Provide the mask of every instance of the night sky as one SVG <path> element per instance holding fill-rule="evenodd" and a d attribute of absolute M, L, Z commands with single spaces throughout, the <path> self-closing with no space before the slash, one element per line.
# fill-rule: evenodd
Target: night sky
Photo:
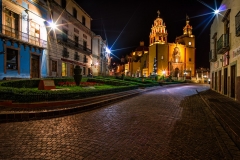
<path fill-rule="evenodd" d="M 112 56 L 114 61 L 119 61 L 117 57 L 121 58 L 135 49 L 139 45 L 140 41 L 144 41 L 146 47 L 149 45 L 149 36 L 153 22 L 157 17 L 157 11 L 160 10 L 160 16 L 165 23 L 168 34 L 168 43 L 172 43 L 175 42 L 175 37 L 183 35 L 183 28 L 186 24 L 186 15 L 190 16 L 190 24 L 193 28 L 193 35 L 195 35 L 196 45 L 196 68 L 205 67 L 209 68 L 209 63 L 210 37 L 210 27 L 212 23 L 211 18 L 213 15 L 213 11 L 209 7 L 215 9 L 220 6 L 221 0 L 148 0 L 120 0 L 122 1 L 114 0 L 82 0 L 76 2 L 92 17 L 91 30 L 98 35 L 101 35 L 103 39 L 107 39 L 108 46 L 116 56 Z M 207 13 L 212 13 L 203 16 L 199 16 Z"/>

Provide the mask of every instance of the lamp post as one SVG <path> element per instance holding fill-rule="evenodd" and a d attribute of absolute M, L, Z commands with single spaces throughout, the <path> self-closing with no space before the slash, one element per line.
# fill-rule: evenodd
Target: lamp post
<path fill-rule="evenodd" d="M 166 71 L 165 70 L 162 71 L 163 75 L 163 81 L 166 73 Z"/>
<path fill-rule="evenodd" d="M 187 72 L 185 70 L 184 72 L 184 80 L 186 80 L 186 76 Z"/>

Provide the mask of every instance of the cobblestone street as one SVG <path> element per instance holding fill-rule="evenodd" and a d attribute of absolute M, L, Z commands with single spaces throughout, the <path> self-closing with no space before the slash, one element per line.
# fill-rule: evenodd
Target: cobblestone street
<path fill-rule="evenodd" d="M 234 144 L 197 93 L 209 89 L 209 85 L 199 85 L 189 84 L 189 85 L 165 87 L 103 107 L 90 111 L 58 118 L 22 122 L 0 123 L 0 159 L 72 159 L 86 159 L 129 160 L 141 160 L 182 159 L 186 160 L 191 159 L 240 159 L 240 154 L 239 150 Z"/>

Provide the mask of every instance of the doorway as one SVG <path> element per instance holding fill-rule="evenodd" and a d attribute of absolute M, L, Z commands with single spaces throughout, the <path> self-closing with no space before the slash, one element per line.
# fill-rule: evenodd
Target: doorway
<path fill-rule="evenodd" d="M 72 77 L 74 74 L 74 65 L 72 64 L 70 64 L 70 76 Z"/>
<path fill-rule="evenodd" d="M 31 55 L 31 78 L 40 78 L 39 75 L 39 56 L 35 55 Z"/>
<path fill-rule="evenodd" d="M 234 66 L 231 66 L 231 97 L 234 98 L 235 98 L 235 85 L 236 73 L 235 75 L 236 71 L 236 65 L 232 65 Z"/>
<path fill-rule="evenodd" d="M 224 94 L 227 95 L 227 84 L 228 72 L 228 68 L 225 68 L 224 71 Z"/>
<path fill-rule="evenodd" d="M 214 89 L 217 90 L 217 72 L 215 72 L 215 83 L 214 81 L 215 85 Z"/>
<path fill-rule="evenodd" d="M 221 79 L 222 73 L 221 75 L 221 71 L 220 69 L 218 76 L 219 75 L 218 77 L 219 87 L 218 89 L 220 93 L 221 91 Z"/>

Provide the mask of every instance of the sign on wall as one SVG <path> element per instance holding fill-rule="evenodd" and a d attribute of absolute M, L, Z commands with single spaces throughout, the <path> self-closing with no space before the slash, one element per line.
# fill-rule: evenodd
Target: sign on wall
<path fill-rule="evenodd" d="M 240 46 L 234 50 L 233 51 L 232 57 L 234 58 L 240 55 Z"/>
<path fill-rule="evenodd" d="M 223 66 L 225 66 L 229 65 L 229 52 L 226 52 L 223 56 Z"/>

